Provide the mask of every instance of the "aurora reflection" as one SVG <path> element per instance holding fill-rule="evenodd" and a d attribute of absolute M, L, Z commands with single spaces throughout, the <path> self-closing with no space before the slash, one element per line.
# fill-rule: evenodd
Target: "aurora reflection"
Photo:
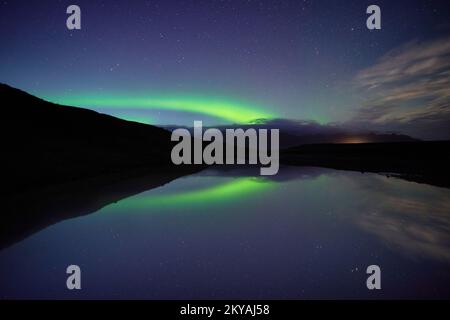
<path fill-rule="evenodd" d="M 253 194 L 257 194 L 271 189 L 275 186 L 275 182 L 263 178 L 247 177 L 242 178 L 237 178 L 212 186 L 190 191 L 171 193 L 162 195 L 150 193 L 143 193 L 133 197 L 124 200 L 111 206 L 110 209 L 116 210 L 123 212 L 123 208 L 143 209 L 147 209 L 159 207 L 181 207 L 187 205 L 192 205 L 206 206 L 214 204 L 234 201 L 239 198 L 245 198 Z"/>

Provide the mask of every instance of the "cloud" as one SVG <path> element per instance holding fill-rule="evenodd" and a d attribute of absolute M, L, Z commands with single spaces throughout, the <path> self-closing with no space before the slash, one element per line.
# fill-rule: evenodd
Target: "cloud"
<path fill-rule="evenodd" d="M 353 222 L 364 230 L 379 237 L 388 246 L 412 258 L 431 258 L 443 261 L 450 261 L 450 253 L 448 249 L 450 244 L 450 222 L 448 218 L 450 210 L 450 202 L 447 194 L 447 190 L 404 181 L 393 178 L 389 179 L 375 175 L 373 180 L 358 180 L 358 185 L 360 189 L 371 194 L 376 200 L 371 209 L 349 217 Z"/>
<path fill-rule="evenodd" d="M 321 124 L 313 120 L 301 120 L 278 118 L 274 118 L 272 119 L 259 119 L 252 121 L 251 126 L 253 127 L 262 126 L 266 128 L 278 128 L 290 133 L 298 135 L 319 134 L 326 134 L 339 133 L 344 130 L 338 124 L 332 123 L 325 124 Z"/>
<path fill-rule="evenodd" d="M 372 127 L 379 130 L 399 131 L 425 138 L 436 139 L 450 139 L 450 37 L 429 42 L 411 42 L 389 52 L 379 60 L 377 64 L 359 72 L 354 80 L 355 86 L 364 95 L 364 106 L 358 110 L 351 123 Z"/>

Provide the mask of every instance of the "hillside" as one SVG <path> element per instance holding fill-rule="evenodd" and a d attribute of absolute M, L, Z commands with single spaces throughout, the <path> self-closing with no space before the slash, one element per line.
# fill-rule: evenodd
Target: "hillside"
<path fill-rule="evenodd" d="M 94 176 L 105 175 L 143 167 L 159 170 L 163 167 L 171 166 L 170 153 L 171 145 L 169 132 L 163 129 L 148 125 L 127 121 L 86 109 L 53 104 L 6 85 L 0 83 L 0 99 L 2 107 L 2 115 L 0 129 L 2 140 L 2 153 L 1 168 L 3 180 L 2 193 L 8 193 L 45 185 L 67 182 Z"/>
<path fill-rule="evenodd" d="M 355 171 L 380 173 L 422 183 L 425 183 L 450 188 L 450 169 L 448 165 L 450 161 L 450 141 L 412 141 L 410 142 L 366 143 L 352 144 L 319 144 L 303 145 L 283 150 L 280 155 L 280 162 L 284 164 L 302 166 L 313 166 Z"/>

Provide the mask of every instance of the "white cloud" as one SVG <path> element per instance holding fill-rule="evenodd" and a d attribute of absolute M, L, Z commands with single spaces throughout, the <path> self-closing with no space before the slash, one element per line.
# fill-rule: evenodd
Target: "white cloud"
<path fill-rule="evenodd" d="M 379 60 L 377 64 L 358 73 L 354 80 L 357 88 L 364 96 L 365 104 L 357 113 L 352 122 L 370 125 L 384 130 L 388 128 L 405 132 L 415 132 L 429 138 L 450 138 L 450 77 L 450 37 L 429 42 L 412 42 L 390 51 Z"/>

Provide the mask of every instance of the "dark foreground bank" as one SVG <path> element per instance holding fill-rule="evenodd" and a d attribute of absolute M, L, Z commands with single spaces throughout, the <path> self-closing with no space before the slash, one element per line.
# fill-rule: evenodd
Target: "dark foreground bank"
<path fill-rule="evenodd" d="M 450 141 L 415 141 L 413 142 L 373 143 L 363 144 L 322 144 L 304 145 L 287 149 L 280 153 L 280 163 L 301 166 L 314 166 L 353 171 L 381 173 L 421 183 L 426 183 L 443 187 L 450 187 Z"/>

